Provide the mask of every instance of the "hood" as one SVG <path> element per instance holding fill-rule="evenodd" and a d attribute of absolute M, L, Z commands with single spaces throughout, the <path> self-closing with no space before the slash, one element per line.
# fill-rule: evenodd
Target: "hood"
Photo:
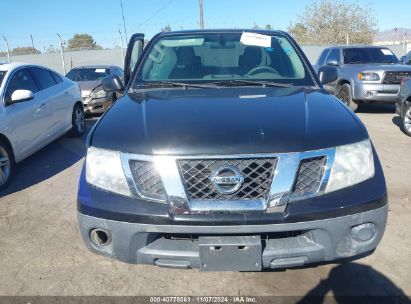
<path fill-rule="evenodd" d="M 398 72 L 406 71 L 411 72 L 411 66 L 407 65 L 397 64 L 379 64 L 373 63 L 375 64 L 370 63 L 371 64 L 346 65 L 348 66 L 359 69 L 357 70 L 360 71 L 400 71 Z"/>
<path fill-rule="evenodd" d="M 186 89 L 162 90 L 125 95 L 100 119 L 91 138 L 91 145 L 102 148 L 140 154 L 198 155 L 207 154 L 212 155 L 262 153 L 273 153 L 306 151 L 337 146 L 360 141 L 368 137 L 366 130 L 358 118 L 335 98 L 322 90 L 310 91 L 299 89 L 277 88 L 223 88 L 221 89 Z"/>
<path fill-rule="evenodd" d="M 80 81 L 76 82 L 78 83 L 81 90 L 82 96 L 82 97 L 86 97 L 90 95 L 90 94 L 93 90 L 95 88 L 101 84 L 101 80 L 97 80 L 93 81 Z"/>

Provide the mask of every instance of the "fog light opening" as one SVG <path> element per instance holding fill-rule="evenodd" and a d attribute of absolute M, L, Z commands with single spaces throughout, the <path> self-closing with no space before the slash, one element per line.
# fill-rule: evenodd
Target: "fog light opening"
<path fill-rule="evenodd" d="M 377 231 L 375 224 L 371 223 L 365 223 L 351 228 L 351 234 L 352 236 L 355 240 L 365 242 L 371 240 L 376 234 L 376 229 Z"/>
<path fill-rule="evenodd" d="M 95 245 L 100 247 L 109 245 L 111 242 L 111 233 L 105 230 L 99 228 L 91 230 L 90 235 L 91 242 Z"/>

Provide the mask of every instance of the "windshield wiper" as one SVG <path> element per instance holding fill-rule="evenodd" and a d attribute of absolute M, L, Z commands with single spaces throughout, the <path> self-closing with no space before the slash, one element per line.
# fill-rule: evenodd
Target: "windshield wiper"
<path fill-rule="evenodd" d="M 142 84 L 138 84 L 138 86 L 143 87 L 182 87 L 185 89 L 190 88 L 188 87 L 195 88 L 216 88 L 216 86 L 207 84 L 191 83 L 180 82 L 170 81 L 151 81 Z"/>
<path fill-rule="evenodd" d="M 295 86 L 292 84 L 279 83 L 270 81 L 245 80 L 240 79 L 236 80 L 229 80 L 225 80 L 215 81 L 204 83 L 190 83 L 170 81 L 152 81 L 138 84 L 139 87 L 181 87 L 185 89 L 190 88 L 218 88 L 222 86 L 236 86 L 247 85 L 263 87 L 263 88 L 268 87 L 274 87 L 289 88 Z"/>
<path fill-rule="evenodd" d="M 237 79 L 239 80 L 226 80 L 215 82 L 213 82 L 214 84 L 219 85 L 225 85 L 230 86 L 230 85 L 234 86 L 241 85 L 245 85 L 260 86 L 264 88 L 267 87 L 276 87 L 289 88 L 295 86 L 291 83 L 292 84 L 280 83 L 271 81 L 267 81 L 249 80 Z"/>

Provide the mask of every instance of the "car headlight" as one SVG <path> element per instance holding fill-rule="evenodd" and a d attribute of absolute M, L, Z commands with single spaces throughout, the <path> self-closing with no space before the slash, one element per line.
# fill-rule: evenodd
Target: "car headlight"
<path fill-rule="evenodd" d="M 99 91 L 93 92 L 91 97 L 94 99 L 103 98 L 107 97 L 107 95 L 108 95 L 106 91 L 102 90 L 97 90 Z"/>
<path fill-rule="evenodd" d="M 376 73 L 366 72 L 368 73 L 359 73 L 358 75 L 358 79 L 362 81 L 378 81 L 380 80 L 380 76 Z"/>
<path fill-rule="evenodd" d="M 374 176 L 375 171 L 374 164 L 372 146 L 370 140 L 365 140 L 360 142 L 343 146 L 337 147 L 336 150 L 334 162 L 331 172 L 325 193 L 327 193 L 354 185 L 364 181 Z"/>
<path fill-rule="evenodd" d="M 122 166 L 119 152 L 106 150 L 93 147 L 89 147 L 87 151 L 86 160 L 86 181 L 90 184 L 94 186 L 108 191 L 113 192 L 127 196 L 132 196 Z"/>

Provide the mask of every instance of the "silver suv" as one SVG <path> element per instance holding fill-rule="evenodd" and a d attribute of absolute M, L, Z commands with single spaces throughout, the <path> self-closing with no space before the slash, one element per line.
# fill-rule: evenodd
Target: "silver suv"
<path fill-rule="evenodd" d="M 317 73 L 321 66 L 335 66 L 338 71 L 338 80 L 325 86 L 325 89 L 335 95 L 355 112 L 360 102 L 371 103 L 377 102 L 384 103 L 393 103 L 397 102 L 400 83 L 402 79 L 411 77 L 411 66 L 401 65 L 398 59 L 390 49 L 384 47 L 368 46 L 342 46 L 324 49 L 314 67 Z"/>

